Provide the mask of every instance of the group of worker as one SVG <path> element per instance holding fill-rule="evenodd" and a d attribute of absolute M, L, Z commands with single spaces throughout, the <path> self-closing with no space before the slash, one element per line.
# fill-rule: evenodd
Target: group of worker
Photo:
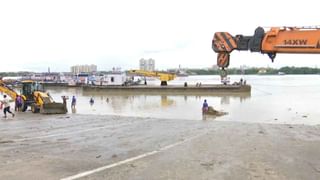
<path fill-rule="evenodd" d="M 233 85 L 246 85 L 246 80 L 244 80 L 241 78 L 239 82 L 234 82 Z"/>
<path fill-rule="evenodd" d="M 71 108 L 74 109 L 76 108 L 76 104 L 77 100 L 75 96 L 73 94 L 71 102 Z M 93 105 L 94 104 L 94 100 L 92 96 L 89 101 L 90 105 Z M 108 98 L 107 101 L 109 101 Z"/>
<path fill-rule="evenodd" d="M 7 118 L 7 113 L 11 114 L 13 118 L 15 115 L 16 114 L 12 112 L 10 108 L 10 103 L 14 101 L 12 100 L 11 100 L 6 96 L 8 95 L 3 95 L 3 99 L 1 100 L 0 101 L 0 109 L 3 109 L 4 117 L 5 118 Z M 23 103 L 22 97 L 18 95 L 16 99 L 15 100 L 15 111 L 21 111 L 21 110 Z M 71 105 L 71 109 L 75 111 L 77 100 L 75 96 L 72 96 Z M 92 105 L 94 104 L 94 100 L 92 96 L 89 101 L 90 105 Z M 108 97 L 107 99 L 107 103 L 109 101 Z"/>
<path fill-rule="evenodd" d="M 76 104 L 77 101 L 75 96 L 73 96 L 71 102 L 71 109 L 74 110 L 75 110 Z M 94 104 L 94 100 L 92 96 L 89 101 L 89 104 L 92 106 Z M 109 101 L 108 97 L 106 101 L 109 102 Z"/>

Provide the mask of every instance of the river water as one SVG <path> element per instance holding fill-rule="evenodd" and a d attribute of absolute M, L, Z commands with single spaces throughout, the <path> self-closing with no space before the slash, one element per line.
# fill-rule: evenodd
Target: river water
<path fill-rule="evenodd" d="M 47 89 L 50 93 L 57 101 L 61 99 L 61 95 L 66 95 L 71 98 L 75 94 L 77 101 L 76 112 L 72 112 L 70 106 L 71 100 L 68 101 L 68 105 L 69 113 L 86 114 L 137 116 L 172 119 L 201 120 L 205 119 L 208 120 L 212 119 L 226 121 L 256 122 L 273 123 L 304 124 L 320 124 L 320 111 L 319 107 L 320 101 L 320 75 L 286 75 L 282 76 L 274 75 L 253 75 L 237 76 L 230 76 L 231 82 L 238 81 L 242 78 L 252 86 L 251 94 L 245 93 L 246 94 L 204 95 L 171 95 L 161 94 L 157 95 L 139 94 L 131 94 L 99 92 L 92 90 L 84 91 L 80 88 L 53 88 Z M 215 84 L 219 83 L 219 76 L 191 76 L 187 77 L 180 77 L 168 84 L 182 85 L 185 81 L 190 85 L 200 82 L 203 84 Z M 207 98 L 208 104 L 216 109 L 229 113 L 227 115 L 220 117 L 203 116 L 201 111 L 202 101 Z M 150 85 L 159 85 L 160 81 L 155 80 L 147 82 Z M 95 100 L 94 104 L 90 105 L 89 101 L 91 97 Z"/>

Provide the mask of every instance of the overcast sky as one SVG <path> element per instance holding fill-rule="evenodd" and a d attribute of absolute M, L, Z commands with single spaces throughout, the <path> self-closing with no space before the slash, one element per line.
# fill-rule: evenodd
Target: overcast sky
<path fill-rule="evenodd" d="M 32 0 L 0 0 L 0 71 L 17 71 L 21 70 L 46 71 L 50 67 L 52 71 L 69 71 L 71 65 L 82 64 L 96 64 L 99 70 L 109 70 L 113 67 L 122 67 L 122 69 L 129 69 L 138 68 L 139 58 L 155 58 L 157 69 L 176 68 L 180 65 L 184 67 L 195 68 L 209 67 L 216 64 L 216 55 L 211 48 L 211 43 L 214 32 L 221 31 L 226 31 L 234 35 L 239 34 L 252 35 L 256 27 L 261 26 L 265 27 L 276 26 L 301 26 L 320 25 L 319 18 L 319 7 L 316 1 L 305 0 L 301 1 L 284 1 L 276 0 L 260 1 L 232 0 L 216 1 L 210 0 L 206 1 L 198 0 L 189 1 L 185 0 L 116 0 L 112 1 L 78 0 L 54 0 L 50 1 L 40 0 L 36 1 Z M 320 67 L 320 55 L 286 55 L 278 54 L 274 64 L 266 56 L 258 53 L 242 52 L 232 52 L 230 67 L 238 67 L 242 65 L 261 67 L 301 66 Z"/>

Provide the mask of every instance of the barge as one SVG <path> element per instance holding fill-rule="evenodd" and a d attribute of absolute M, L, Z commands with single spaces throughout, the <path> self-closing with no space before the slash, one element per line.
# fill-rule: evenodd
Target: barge
<path fill-rule="evenodd" d="M 249 85 L 226 85 L 219 84 L 215 85 L 203 85 L 199 87 L 200 86 L 187 86 L 187 87 L 175 85 L 163 86 L 151 86 L 147 85 L 147 86 L 142 85 L 132 86 L 92 86 L 94 85 L 86 86 L 82 86 L 83 90 L 93 91 L 91 90 L 100 91 L 114 93 L 119 93 L 152 94 L 234 94 L 241 93 L 250 94 L 251 92 L 251 86 Z"/>

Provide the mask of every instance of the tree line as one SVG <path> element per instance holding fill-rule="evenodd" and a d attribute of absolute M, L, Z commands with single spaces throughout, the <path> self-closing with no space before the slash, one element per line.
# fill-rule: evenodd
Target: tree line
<path fill-rule="evenodd" d="M 237 68 L 227 68 L 228 74 L 240 75 L 243 74 L 262 74 L 271 75 L 278 74 L 279 72 L 287 74 L 320 74 L 320 68 L 300 67 L 293 67 L 285 66 L 287 67 L 282 67 L 278 69 L 272 68 L 257 68 L 255 67 L 243 69 Z M 220 74 L 220 70 L 218 69 L 187 69 L 186 72 L 190 75 L 218 75 Z"/>
<path fill-rule="evenodd" d="M 285 66 L 287 67 L 282 67 L 278 69 L 272 68 L 259 68 L 255 67 L 243 69 L 237 68 L 228 68 L 228 74 L 240 75 L 243 74 L 263 74 L 270 75 L 277 74 L 280 72 L 287 74 L 320 74 L 320 68 L 302 67 L 293 67 Z M 218 75 L 220 74 L 220 70 L 218 69 L 186 69 L 185 72 L 189 75 Z M 25 72 L 0 72 L 0 77 L 5 77 L 12 76 L 10 77 L 24 76 L 33 74 L 33 72 L 27 72 L 23 71 Z M 100 72 L 96 74 L 103 73 L 104 72 Z"/>

